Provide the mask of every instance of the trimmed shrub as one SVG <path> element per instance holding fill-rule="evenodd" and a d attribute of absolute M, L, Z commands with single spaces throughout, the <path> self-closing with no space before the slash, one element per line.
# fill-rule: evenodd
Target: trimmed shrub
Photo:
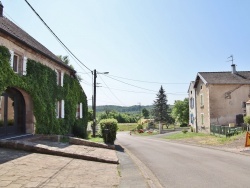
<path fill-rule="evenodd" d="M 186 129 L 182 130 L 183 133 L 185 134 L 189 131 Z"/>
<path fill-rule="evenodd" d="M 139 124 L 137 126 L 137 130 L 143 129 L 143 125 Z"/>
<path fill-rule="evenodd" d="M 249 124 L 250 124 L 250 116 L 245 116 L 244 119 L 244 123 Z"/>
<path fill-rule="evenodd" d="M 104 119 L 100 121 L 101 132 L 102 132 L 104 142 L 107 144 L 114 144 L 115 138 L 116 140 L 116 135 L 118 128 L 117 123 L 118 123 L 116 119 Z"/>

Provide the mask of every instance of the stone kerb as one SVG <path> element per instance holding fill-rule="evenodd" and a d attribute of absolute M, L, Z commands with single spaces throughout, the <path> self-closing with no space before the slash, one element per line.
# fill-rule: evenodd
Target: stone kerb
<path fill-rule="evenodd" d="M 69 137 L 69 144 L 79 145 L 83 145 L 87 146 L 96 147 L 108 149 L 111 149 L 115 150 L 115 146 L 113 145 L 108 145 L 100 143 L 97 143 L 82 139 L 73 137 Z"/>

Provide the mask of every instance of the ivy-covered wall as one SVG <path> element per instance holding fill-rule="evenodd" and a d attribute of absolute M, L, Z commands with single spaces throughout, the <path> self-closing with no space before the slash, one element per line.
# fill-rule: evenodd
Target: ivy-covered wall
<path fill-rule="evenodd" d="M 66 74 L 64 74 L 64 79 L 63 87 L 57 85 L 56 76 L 56 72 L 50 68 L 36 61 L 28 59 L 27 64 L 27 73 L 25 76 L 21 76 L 13 72 L 9 62 L 10 58 L 9 50 L 5 46 L 0 46 L 0 93 L 2 93 L 9 87 L 17 87 L 26 91 L 32 97 L 34 108 L 34 115 L 36 119 L 35 129 L 37 134 L 72 134 L 82 138 L 86 137 L 87 121 L 87 117 L 88 113 L 86 96 L 80 85 L 79 81 L 75 78 L 73 78 Z M 63 119 L 56 118 L 56 102 L 64 99 L 65 103 L 65 115 Z M 82 103 L 83 118 L 79 119 L 76 119 L 76 105 Z"/>

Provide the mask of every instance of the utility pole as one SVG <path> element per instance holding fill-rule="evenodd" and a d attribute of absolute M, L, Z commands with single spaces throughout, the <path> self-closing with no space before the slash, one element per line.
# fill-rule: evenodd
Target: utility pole
<path fill-rule="evenodd" d="M 96 131 L 96 77 L 97 79 L 96 69 L 94 69 L 94 87 L 93 102 L 93 137 L 97 136 L 95 135 Z"/>
<path fill-rule="evenodd" d="M 97 72 L 95 68 L 93 72 L 94 76 L 94 86 L 93 84 L 94 89 L 93 96 L 93 103 L 92 101 L 93 107 L 92 105 L 93 111 L 93 137 L 97 136 L 96 135 L 96 89 L 97 85 L 96 87 L 97 83 L 96 82 L 97 74 L 107 74 L 110 72 Z"/>

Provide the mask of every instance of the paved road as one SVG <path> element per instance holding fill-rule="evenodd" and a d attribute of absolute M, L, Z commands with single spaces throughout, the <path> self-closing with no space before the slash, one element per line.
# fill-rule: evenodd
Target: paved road
<path fill-rule="evenodd" d="M 152 139 L 148 137 L 143 137 L 131 136 L 127 133 L 118 133 L 117 137 L 117 141 L 128 150 L 150 169 L 152 173 L 156 176 L 163 187 L 193 187 L 191 188 L 200 187 L 198 188 L 205 187 L 235 187 L 250 187 L 250 156 L 242 155 L 218 150 L 199 147 L 180 144 L 164 141 L 157 139 Z"/>

